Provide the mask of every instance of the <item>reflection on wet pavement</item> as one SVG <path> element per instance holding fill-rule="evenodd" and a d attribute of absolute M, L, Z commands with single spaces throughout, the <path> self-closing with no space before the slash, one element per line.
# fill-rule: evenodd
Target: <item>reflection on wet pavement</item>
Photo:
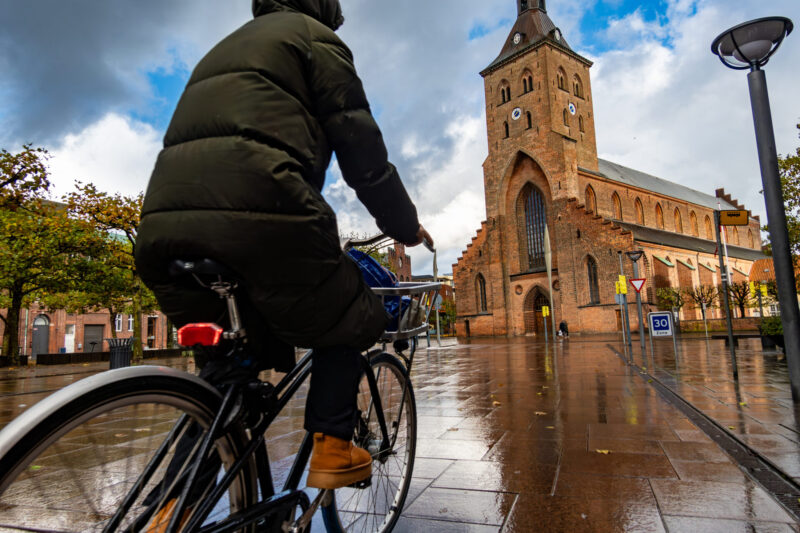
<path fill-rule="evenodd" d="M 568 531 L 572 532 L 747 531 L 799 531 L 791 518 L 766 492 L 746 477 L 724 452 L 607 348 L 608 338 L 574 338 L 553 346 L 527 339 L 485 340 L 418 351 L 412 376 L 418 409 L 418 445 L 413 480 L 405 509 L 395 532 Z M 699 356 L 702 350 L 685 348 L 678 378 L 665 347 L 658 345 L 659 380 L 672 378 L 681 391 L 736 428 L 738 434 L 773 454 L 800 475 L 796 444 L 800 439 L 791 412 L 792 403 L 767 360 L 740 356 L 742 380 L 738 389 L 726 381 L 701 378 L 725 370 L 725 360 Z M 275 477 L 285 477 L 304 433 L 302 427 L 304 392 L 303 388 L 267 433 Z M 64 375 L 2 381 L 3 394 L 32 393 L 0 398 L 3 425 L 35 397 L 34 391 L 61 387 L 71 381 Z M 312 531 L 324 531 L 321 520 L 314 520 Z"/>

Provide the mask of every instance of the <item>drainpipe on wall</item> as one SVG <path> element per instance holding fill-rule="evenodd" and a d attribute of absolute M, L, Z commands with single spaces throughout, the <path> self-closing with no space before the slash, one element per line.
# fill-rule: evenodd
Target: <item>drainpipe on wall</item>
<path fill-rule="evenodd" d="M 22 355 L 28 355 L 27 353 L 28 341 L 27 343 L 28 335 L 29 313 L 29 311 L 26 307 L 25 312 L 24 338 L 23 343 Z"/>

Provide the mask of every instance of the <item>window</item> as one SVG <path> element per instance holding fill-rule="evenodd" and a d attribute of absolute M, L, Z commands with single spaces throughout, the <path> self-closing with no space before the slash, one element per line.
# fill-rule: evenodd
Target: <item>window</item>
<path fill-rule="evenodd" d="M 487 312 L 486 286 L 485 279 L 482 274 L 478 274 L 476 281 L 476 290 L 477 306 L 478 312 Z"/>
<path fill-rule="evenodd" d="M 748 229 L 748 244 L 749 248 L 755 248 L 755 244 L 754 237 L 753 233 L 751 229 Z"/>
<path fill-rule="evenodd" d="M 622 210 L 621 201 L 619 195 L 615 192 L 612 196 L 612 202 L 614 213 L 614 218 L 617 220 L 623 220 L 622 215 Z"/>
<path fill-rule="evenodd" d="M 530 72 L 526 70 L 523 74 L 522 79 L 523 89 L 523 93 L 527 93 L 533 91 L 533 83 L 532 76 Z"/>
<path fill-rule="evenodd" d="M 523 92 L 525 93 L 529 92 L 527 78 L 523 78 Z"/>
<path fill-rule="evenodd" d="M 697 236 L 699 236 L 699 232 L 698 221 L 697 217 L 694 211 L 690 211 L 690 221 L 691 231 L 692 235 Z"/>
<path fill-rule="evenodd" d="M 511 99 L 511 89 L 512 88 L 508 87 L 506 89 L 506 101 L 510 101 Z"/>
<path fill-rule="evenodd" d="M 674 212 L 675 231 L 682 234 L 683 230 L 682 221 L 682 217 L 680 212 L 678 208 L 676 208 Z"/>
<path fill-rule="evenodd" d="M 134 331 L 134 319 L 133 315 L 128 315 L 128 331 Z"/>
<path fill-rule="evenodd" d="M 583 86 L 580 77 L 576 74 L 573 79 L 573 90 L 574 96 L 583 99 L 584 96 L 583 91 Z"/>
<path fill-rule="evenodd" d="M 706 216 L 704 222 L 706 237 L 706 239 L 710 240 L 714 240 L 715 239 L 711 221 L 709 216 Z"/>
<path fill-rule="evenodd" d="M 591 186 L 587 186 L 585 193 L 585 206 L 587 210 L 593 213 L 597 214 L 596 197 L 595 192 Z"/>
<path fill-rule="evenodd" d="M 115 331 L 117 332 L 121 332 L 122 330 L 122 315 L 120 314 L 116 314 L 115 316 L 114 323 Z"/>
<path fill-rule="evenodd" d="M 739 233 L 738 228 L 728 226 L 730 227 L 726 227 L 726 231 L 729 231 L 729 235 L 730 241 L 732 244 L 737 246 L 740 244 Z"/>
<path fill-rule="evenodd" d="M 584 125 L 583 117 L 581 116 L 579 116 L 579 131 L 581 132 L 585 132 Z"/>
<path fill-rule="evenodd" d="M 569 114 L 567 109 L 565 108 L 562 113 L 563 117 L 563 121 L 565 126 L 569 126 Z"/>
<path fill-rule="evenodd" d="M 505 121 L 504 124 L 504 138 L 508 138 L 509 136 L 509 125 L 507 121 Z"/>
<path fill-rule="evenodd" d="M 656 226 L 660 229 L 664 229 L 664 222 L 663 211 L 661 206 L 659 202 L 658 204 L 657 202 L 655 210 Z"/>
<path fill-rule="evenodd" d="M 639 198 L 635 200 L 636 223 L 640 225 L 645 225 L 643 206 Z"/>
<path fill-rule="evenodd" d="M 532 127 L 532 116 L 530 112 L 527 112 L 527 129 L 531 129 Z"/>
<path fill-rule="evenodd" d="M 520 268 L 524 271 L 531 271 L 545 268 L 544 245 L 544 232 L 546 224 L 546 208 L 543 195 L 536 187 L 529 183 L 522 190 L 517 201 L 517 220 L 520 256 Z"/>
<path fill-rule="evenodd" d="M 557 85 L 559 89 L 566 91 L 568 90 L 566 84 L 566 74 L 563 68 L 559 67 L 556 74 L 557 80 Z"/>
<path fill-rule="evenodd" d="M 587 271 L 589 288 L 590 304 L 600 304 L 598 276 L 598 269 L 596 260 L 592 257 L 588 255 L 587 260 Z"/>
<path fill-rule="evenodd" d="M 501 105 L 511 100 L 511 91 L 510 87 L 506 81 L 503 81 L 500 86 L 501 100 Z"/>

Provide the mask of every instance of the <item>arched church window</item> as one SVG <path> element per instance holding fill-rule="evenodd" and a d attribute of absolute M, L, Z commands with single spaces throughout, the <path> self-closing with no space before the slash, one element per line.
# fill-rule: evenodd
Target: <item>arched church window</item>
<path fill-rule="evenodd" d="M 533 83 L 532 76 L 529 75 L 527 78 L 529 91 L 533 91 Z"/>
<path fill-rule="evenodd" d="M 503 80 L 500 85 L 501 101 L 501 105 L 511 100 L 511 91 L 507 81 Z"/>
<path fill-rule="evenodd" d="M 663 210 L 659 202 L 658 204 L 657 202 L 655 210 L 656 226 L 660 229 L 664 229 L 664 223 Z"/>
<path fill-rule="evenodd" d="M 582 99 L 584 98 L 583 87 L 582 81 L 581 81 L 580 77 L 576 74 L 573 79 L 573 90 L 574 96 L 578 97 Z"/>
<path fill-rule="evenodd" d="M 636 219 L 636 223 L 640 225 L 645 225 L 643 206 L 641 200 L 638 198 L 636 198 L 635 203 Z"/>
<path fill-rule="evenodd" d="M 562 113 L 564 125 L 569 126 L 569 114 L 567 109 L 565 108 Z"/>
<path fill-rule="evenodd" d="M 511 89 L 512 88 L 508 87 L 506 89 L 506 101 L 510 101 L 511 99 Z"/>
<path fill-rule="evenodd" d="M 523 78 L 523 92 L 525 93 L 529 92 L 527 78 Z"/>
<path fill-rule="evenodd" d="M 523 271 L 533 271 L 545 268 L 544 245 L 544 235 L 546 223 L 546 206 L 543 195 L 539 189 L 529 183 L 521 191 L 517 201 L 517 220 L 520 256 L 520 266 Z"/>
<path fill-rule="evenodd" d="M 532 127 L 532 116 L 530 112 L 527 112 L 527 129 L 531 129 Z"/>
<path fill-rule="evenodd" d="M 563 68 L 559 67 L 557 71 L 557 84 L 559 89 L 567 91 L 566 78 L 566 73 Z"/>
<path fill-rule="evenodd" d="M 681 214 L 678 208 L 676 208 L 674 212 L 675 231 L 679 233 L 683 233 L 682 218 Z"/>
<path fill-rule="evenodd" d="M 729 236 L 730 242 L 734 245 L 738 246 L 740 243 L 738 228 L 731 226 L 725 227 L 727 228 L 725 229 L 729 231 Z"/>
<path fill-rule="evenodd" d="M 714 240 L 714 234 L 712 224 L 709 216 L 706 216 L 704 222 L 705 229 L 706 239 L 710 240 Z"/>
<path fill-rule="evenodd" d="M 588 256 L 586 262 L 587 268 L 588 284 L 590 300 L 589 304 L 600 304 L 598 275 L 598 268 L 596 260 L 592 256 Z"/>
<path fill-rule="evenodd" d="M 478 274 L 476 281 L 476 301 L 478 312 L 487 312 L 486 284 L 485 279 L 482 274 Z"/>
<path fill-rule="evenodd" d="M 584 121 L 582 116 L 579 116 L 579 131 L 581 132 L 585 132 L 584 125 Z"/>
<path fill-rule="evenodd" d="M 509 125 L 507 121 L 505 121 L 504 124 L 504 138 L 508 138 L 509 136 Z"/>
<path fill-rule="evenodd" d="M 612 201 L 614 213 L 614 218 L 617 220 L 623 220 L 622 214 L 622 210 L 621 201 L 619 196 L 615 191 L 612 196 Z"/>
<path fill-rule="evenodd" d="M 690 221 L 691 231 L 692 235 L 697 236 L 699 236 L 699 232 L 698 221 L 695 211 L 691 211 L 690 214 Z"/>
<path fill-rule="evenodd" d="M 749 248 L 755 248 L 755 242 L 753 233 L 751 229 L 748 229 L 748 244 Z"/>
<path fill-rule="evenodd" d="M 596 196 L 593 189 L 590 184 L 585 190 L 585 208 L 595 214 L 597 214 Z"/>

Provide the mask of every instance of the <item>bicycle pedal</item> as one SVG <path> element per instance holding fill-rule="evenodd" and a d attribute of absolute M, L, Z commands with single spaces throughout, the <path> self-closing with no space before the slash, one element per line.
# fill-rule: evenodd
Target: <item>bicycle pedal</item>
<path fill-rule="evenodd" d="M 365 479 L 354 483 L 350 485 L 348 485 L 349 488 L 362 489 L 363 489 L 371 487 L 372 483 L 372 478 L 371 476 Z"/>

